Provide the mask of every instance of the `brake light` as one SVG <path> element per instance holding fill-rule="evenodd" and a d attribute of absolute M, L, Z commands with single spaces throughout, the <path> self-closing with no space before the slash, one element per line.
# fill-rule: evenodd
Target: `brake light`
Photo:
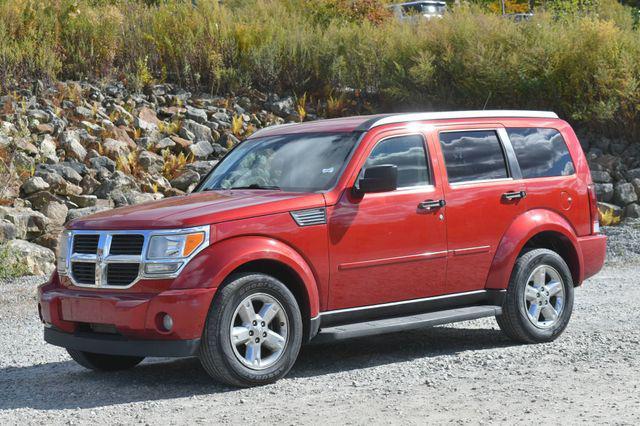
<path fill-rule="evenodd" d="M 592 226 L 592 235 L 600 232 L 599 214 L 597 205 L 597 201 L 595 188 L 595 184 L 589 184 L 588 187 L 589 200 L 590 210 L 590 214 Z"/>

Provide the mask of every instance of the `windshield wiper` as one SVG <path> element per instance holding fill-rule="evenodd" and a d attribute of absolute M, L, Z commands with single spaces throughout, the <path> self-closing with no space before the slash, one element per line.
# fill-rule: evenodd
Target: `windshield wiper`
<path fill-rule="evenodd" d="M 281 188 L 277 186 L 270 185 L 266 185 L 254 184 L 256 183 L 245 186 L 240 186 L 227 188 L 228 190 L 241 189 L 250 189 L 269 190 L 281 190 Z"/>

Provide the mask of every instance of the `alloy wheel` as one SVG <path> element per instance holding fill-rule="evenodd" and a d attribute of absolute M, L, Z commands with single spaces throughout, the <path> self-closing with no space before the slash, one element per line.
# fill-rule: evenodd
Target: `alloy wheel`
<path fill-rule="evenodd" d="M 268 368 L 276 363 L 284 353 L 288 340 L 288 319 L 284 308 L 273 296 L 263 293 L 257 293 L 249 296 L 242 301 L 235 310 L 230 327 L 230 342 L 237 359 L 245 366 L 254 370 L 262 370 Z"/>
<path fill-rule="evenodd" d="M 557 270 L 547 265 L 540 265 L 533 270 L 527 281 L 524 296 L 524 305 L 527 312 L 527 316 L 529 320 L 535 327 L 543 329 L 553 327 L 559 320 L 564 309 L 565 295 L 564 283 L 560 275 Z"/>

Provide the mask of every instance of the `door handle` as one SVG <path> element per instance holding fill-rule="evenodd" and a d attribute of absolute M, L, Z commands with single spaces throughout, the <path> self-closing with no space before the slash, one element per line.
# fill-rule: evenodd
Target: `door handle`
<path fill-rule="evenodd" d="M 419 210 L 430 211 L 438 209 L 444 207 L 446 204 L 445 200 L 440 199 L 442 200 L 426 200 L 418 204 L 418 208 Z"/>
<path fill-rule="evenodd" d="M 508 201 L 519 199 L 522 199 L 526 197 L 526 191 L 514 191 L 510 192 L 507 192 L 503 194 L 502 193 L 502 198 Z"/>

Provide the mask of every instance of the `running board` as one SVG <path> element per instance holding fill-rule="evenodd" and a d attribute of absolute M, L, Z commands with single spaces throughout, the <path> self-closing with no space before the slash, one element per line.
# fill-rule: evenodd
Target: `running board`
<path fill-rule="evenodd" d="M 318 343 L 334 342 L 359 337 L 397 332 L 422 328 L 500 315 L 502 312 L 501 306 L 489 305 L 481 305 L 447 310 L 401 317 L 390 318 L 366 322 L 337 326 L 321 329 L 319 333 L 311 342 Z"/>

